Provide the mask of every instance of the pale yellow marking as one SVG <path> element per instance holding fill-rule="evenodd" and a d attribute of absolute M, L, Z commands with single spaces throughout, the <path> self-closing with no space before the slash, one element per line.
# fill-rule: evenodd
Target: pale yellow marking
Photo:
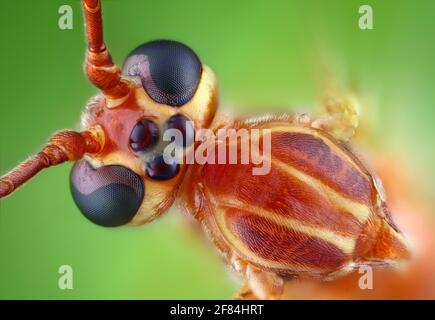
<path fill-rule="evenodd" d="M 364 224 L 372 213 L 370 208 L 366 205 L 357 201 L 353 201 L 349 199 L 344 197 L 321 181 L 279 160 L 272 157 L 271 160 L 272 167 L 276 167 L 282 170 L 317 190 L 323 193 L 327 199 L 336 206 L 351 214 L 362 224 Z M 231 139 L 229 145 L 236 143 L 238 142 Z M 261 158 L 260 154 L 257 151 L 255 155 L 257 158 Z M 252 154 L 256 151 L 250 150 Z"/>
<path fill-rule="evenodd" d="M 272 165 L 282 170 L 315 189 L 319 190 L 334 204 L 340 208 L 352 214 L 361 224 L 365 223 L 371 214 L 371 209 L 367 205 L 357 202 L 353 201 L 342 196 L 337 192 L 331 188 L 324 184 L 319 180 L 313 177 L 302 172 L 291 166 L 286 164 L 283 162 L 276 159 L 272 158 Z"/>
<path fill-rule="evenodd" d="M 131 87 L 129 93 L 124 96 L 120 98 L 115 99 L 108 97 L 106 97 L 106 107 L 110 109 L 113 109 L 120 106 L 121 105 L 128 99 L 133 92 L 133 90 Z"/>
<path fill-rule="evenodd" d="M 307 267 L 303 265 L 288 263 L 281 263 L 271 260 L 265 259 L 259 256 L 254 252 L 250 249 L 233 234 L 229 229 L 226 223 L 225 214 L 225 210 L 216 206 L 216 213 L 215 215 L 218 226 L 224 236 L 229 243 L 231 247 L 235 247 L 239 252 L 249 260 L 259 265 L 264 266 L 268 268 L 272 268 L 284 270 L 289 270 L 297 272 L 306 272 L 312 274 L 322 274 L 328 271 L 318 268 Z"/>
<path fill-rule="evenodd" d="M 252 212 L 262 217 L 270 220 L 277 224 L 297 232 L 313 237 L 319 238 L 332 244 L 341 250 L 344 254 L 350 255 L 354 251 L 356 240 L 351 237 L 342 236 L 330 230 L 318 227 L 315 227 L 305 224 L 300 220 L 282 216 L 270 211 L 257 207 L 248 204 L 232 198 L 227 197 L 223 197 L 219 200 L 222 204 Z"/>
<path fill-rule="evenodd" d="M 329 146 L 332 151 L 339 151 L 335 153 L 341 154 L 339 158 L 344 157 L 346 161 L 356 169 L 364 176 L 367 176 L 367 173 L 361 170 L 360 166 L 345 152 L 339 146 L 316 130 L 309 128 L 297 126 L 277 126 L 275 127 L 271 127 L 272 134 L 282 132 L 286 132 L 305 133 L 316 137 L 323 141 L 327 146 Z"/>

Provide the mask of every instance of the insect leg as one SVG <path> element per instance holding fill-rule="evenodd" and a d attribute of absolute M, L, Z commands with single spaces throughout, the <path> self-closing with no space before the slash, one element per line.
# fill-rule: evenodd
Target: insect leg
<path fill-rule="evenodd" d="M 355 131 L 359 124 L 359 103 L 354 97 L 350 96 L 329 93 L 324 97 L 323 106 L 325 114 L 312 122 L 312 126 L 326 131 L 338 140 L 345 141 L 349 141 L 355 133 Z"/>
<path fill-rule="evenodd" d="M 246 270 L 246 278 L 249 284 L 252 294 L 259 299 L 280 299 L 284 288 L 284 280 L 275 274 L 270 272 L 261 271 L 253 266 L 248 264 Z M 250 296 L 249 292 L 246 296 Z"/>
<path fill-rule="evenodd" d="M 253 292 L 249 284 L 250 283 L 245 282 L 243 285 L 237 292 L 234 296 L 234 299 L 237 300 L 256 300 L 258 299 L 256 295 Z"/>

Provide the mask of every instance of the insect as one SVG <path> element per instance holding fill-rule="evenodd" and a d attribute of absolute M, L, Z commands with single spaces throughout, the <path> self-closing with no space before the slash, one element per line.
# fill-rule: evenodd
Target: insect
<path fill-rule="evenodd" d="M 70 177 L 71 192 L 76 205 L 87 219 L 102 226 L 141 225 L 157 219 L 178 199 L 180 208 L 196 219 L 226 260 L 247 281 L 236 298 L 280 298 L 284 282 L 299 277 L 330 279 L 363 265 L 382 265 L 406 259 L 410 254 L 402 234 L 393 222 L 385 202 L 380 182 L 350 150 L 347 144 L 358 124 L 358 117 L 354 105 L 346 100 L 328 101 L 325 115 L 316 117 L 305 114 L 272 116 L 250 119 L 232 120 L 215 116 L 218 105 L 218 91 L 214 74 L 189 47 L 178 42 L 166 40 L 152 41 L 139 46 L 129 54 L 122 69 L 115 65 L 103 41 L 100 0 L 82 0 L 88 46 L 85 68 L 88 78 L 101 92 L 88 103 L 82 117 L 83 132 L 65 130 L 54 134 L 42 151 L 25 161 L 0 179 L 0 198 L 7 196 L 43 169 L 69 161 L 75 161 Z M 240 130 L 269 129 L 271 148 L 269 156 L 271 169 L 266 175 L 252 175 L 253 163 L 195 163 L 189 164 L 165 161 L 163 133 L 166 129 L 177 129 L 182 133 L 183 141 L 180 146 L 185 155 L 199 143 L 192 138 L 203 128 Z M 261 137 L 252 135 L 245 141 L 236 142 L 239 154 L 243 145 Z M 216 138 L 211 145 L 230 147 L 230 142 Z"/>

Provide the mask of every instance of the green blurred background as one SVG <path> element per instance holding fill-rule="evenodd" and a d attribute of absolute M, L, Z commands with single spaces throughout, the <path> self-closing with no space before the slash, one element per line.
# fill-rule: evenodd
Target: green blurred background
<path fill-rule="evenodd" d="M 410 162 L 415 179 L 421 182 L 421 191 L 429 198 L 435 198 L 434 142 L 435 90 L 435 2 L 431 0 L 407 1 L 394 0 L 372 1 L 306 1 L 245 1 L 211 0 L 205 1 L 103 0 L 106 41 L 116 61 L 121 64 L 128 52 L 142 42 L 158 38 L 176 39 L 190 45 L 207 65 L 213 68 L 220 82 L 222 104 L 231 104 L 234 113 L 261 114 L 272 110 L 291 111 L 293 106 L 309 110 L 317 104 L 323 78 L 333 75 L 335 80 L 357 91 L 366 101 L 368 108 L 363 110 L 366 143 L 375 150 L 389 150 Z M 0 298 L 48 298 L 71 299 L 81 298 L 162 299 L 211 299 L 230 298 L 237 285 L 211 245 L 193 232 L 180 213 L 173 209 L 154 224 L 133 228 L 105 229 L 92 224 L 82 217 L 71 198 L 68 184 L 69 164 L 45 171 L 11 197 L 0 202 Z M 96 91 L 88 82 L 82 71 L 85 48 L 82 16 L 79 1 L 65 0 L 23 1 L 2 1 L 0 13 L 1 46 L 0 173 L 4 173 L 25 158 L 39 149 L 53 131 L 64 128 L 78 129 L 80 113 L 86 102 Z M 374 15 L 374 30 L 359 30 L 358 25 L 358 7 L 363 4 L 372 4 Z M 58 290 L 58 267 L 65 264 L 72 265 L 74 272 L 74 290 Z M 58 9 L 63 3 L 73 6 L 74 30 L 59 30 L 58 25 Z"/>

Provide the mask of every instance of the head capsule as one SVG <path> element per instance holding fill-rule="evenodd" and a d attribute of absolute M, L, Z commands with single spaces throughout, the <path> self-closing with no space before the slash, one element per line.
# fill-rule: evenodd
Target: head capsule
<path fill-rule="evenodd" d="M 192 146 L 195 131 L 210 126 L 217 108 L 217 85 L 213 72 L 206 66 L 202 65 L 197 55 L 187 46 L 176 41 L 160 40 L 146 43 L 136 48 L 128 56 L 122 69 L 122 79 L 131 85 L 130 93 L 121 100 L 111 100 L 102 95 L 95 97 L 88 105 L 82 119 L 83 130 L 98 126 L 104 131 L 105 141 L 103 150 L 76 163 L 71 172 L 71 188 L 74 200 L 85 216 L 92 221 L 102 226 L 116 226 L 126 224 L 141 224 L 151 221 L 162 214 L 173 202 L 178 188 L 187 168 L 185 164 L 169 163 L 163 158 L 163 150 L 171 141 L 162 141 L 166 129 L 178 129 L 184 137 L 179 147 L 185 150 Z"/>

